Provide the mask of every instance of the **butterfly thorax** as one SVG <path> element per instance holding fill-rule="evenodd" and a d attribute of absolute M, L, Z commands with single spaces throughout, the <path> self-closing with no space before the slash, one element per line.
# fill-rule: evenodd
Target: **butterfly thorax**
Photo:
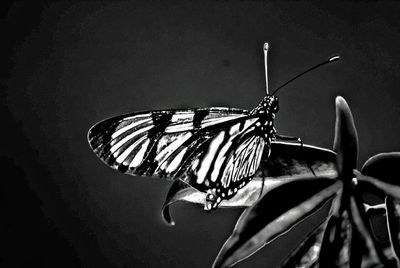
<path fill-rule="evenodd" d="M 274 118 L 279 109 L 279 101 L 277 97 L 273 95 L 266 95 L 262 100 L 251 112 L 252 115 L 259 115 L 264 114 L 272 119 Z"/>
<path fill-rule="evenodd" d="M 273 95 L 266 95 L 260 103 L 251 111 L 251 115 L 259 117 L 259 121 L 256 124 L 256 126 L 260 132 L 261 136 L 263 136 L 266 142 L 270 144 L 272 139 L 275 137 L 274 118 L 279 109 L 279 102 L 277 97 Z"/>

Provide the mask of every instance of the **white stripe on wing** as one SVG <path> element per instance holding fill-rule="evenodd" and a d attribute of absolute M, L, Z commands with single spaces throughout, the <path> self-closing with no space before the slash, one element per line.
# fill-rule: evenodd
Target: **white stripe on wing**
<path fill-rule="evenodd" d="M 148 117 L 144 119 L 143 119 L 127 125 L 119 129 L 111 135 L 111 138 L 114 139 L 116 138 L 125 132 L 135 127 L 148 122 L 152 120 L 151 118 L 147 118 L 152 114 L 147 114 L 145 115 L 139 115 L 136 117 Z"/>
<path fill-rule="evenodd" d="M 127 157 L 143 140 L 147 138 L 147 136 L 144 136 L 142 137 L 136 141 L 126 149 L 120 154 L 119 155 L 116 160 L 117 163 L 121 164 Z M 114 157 L 118 155 L 117 153 Z"/>
<path fill-rule="evenodd" d="M 113 144 L 109 152 L 113 153 L 118 149 L 124 144 L 136 136 L 141 134 L 147 131 L 153 127 L 153 125 L 150 125 L 150 126 L 140 129 L 139 130 L 132 133 L 128 135 L 119 141 L 114 145 Z"/>
<path fill-rule="evenodd" d="M 223 141 L 225 135 L 225 131 L 221 131 L 211 142 L 208 151 L 203 159 L 201 163 L 200 168 L 197 174 L 197 178 L 196 182 L 199 184 L 203 183 L 207 174 L 207 173 L 211 166 L 216 153 L 219 147 Z"/>

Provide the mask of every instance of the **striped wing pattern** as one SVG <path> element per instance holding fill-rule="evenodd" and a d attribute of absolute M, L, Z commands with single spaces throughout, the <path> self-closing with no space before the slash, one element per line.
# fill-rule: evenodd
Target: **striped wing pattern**
<path fill-rule="evenodd" d="M 215 189 L 215 194 L 223 198 L 229 198 L 247 183 L 258 168 L 260 163 L 265 143 L 264 139 L 260 136 L 255 135 L 257 118 L 249 118 L 233 124 L 225 124 L 219 127 L 215 127 L 215 133 L 213 133 L 211 138 L 207 138 L 203 141 L 199 141 L 199 146 L 192 150 L 189 149 L 190 153 L 186 155 L 186 161 L 182 163 L 181 167 L 176 173 L 177 177 L 199 190 L 205 192 L 210 189 Z M 180 157 L 178 152 L 175 157 L 171 157 L 171 162 Z"/>
<path fill-rule="evenodd" d="M 98 123 L 89 130 L 88 139 L 91 146 L 96 155 L 111 167 L 125 173 L 133 175 L 160 175 L 157 173 L 167 173 L 158 166 L 164 162 L 187 140 L 200 129 L 234 119 L 246 116 L 247 111 L 237 109 L 223 108 L 214 108 L 210 109 L 170 110 L 146 112 L 142 112 L 110 118 Z"/>
<path fill-rule="evenodd" d="M 109 166 L 127 174 L 165 177 L 169 179 L 180 179 L 201 191 L 213 189 L 219 199 L 215 206 L 223 199 L 228 199 L 249 181 L 259 166 L 265 142 L 261 135 L 257 135 L 258 117 L 249 115 L 248 111 L 229 108 L 211 108 L 208 109 L 168 110 L 137 113 L 115 117 L 100 122 L 91 128 L 88 135 L 89 142 L 94 152 Z"/>

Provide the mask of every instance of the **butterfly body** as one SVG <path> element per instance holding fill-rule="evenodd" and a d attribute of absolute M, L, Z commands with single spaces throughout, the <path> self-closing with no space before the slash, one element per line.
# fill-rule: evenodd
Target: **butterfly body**
<path fill-rule="evenodd" d="M 138 176 L 156 176 L 174 180 L 179 179 L 199 190 L 207 193 L 205 205 L 206 210 L 214 209 L 222 200 L 231 198 L 237 191 L 248 183 L 260 164 L 263 150 L 268 153 L 271 142 L 275 137 L 275 129 L 273 125 L 273 120 L 278 109 L 276 96 L 267 95 L 256 108 L 250 111 L 228 108 L 215 108 L 142 112 L 111 118 L 100 122 L 91 128 L 88 135 L 89 142 L 94 152 L 109 166 L 121 172 Z"/>

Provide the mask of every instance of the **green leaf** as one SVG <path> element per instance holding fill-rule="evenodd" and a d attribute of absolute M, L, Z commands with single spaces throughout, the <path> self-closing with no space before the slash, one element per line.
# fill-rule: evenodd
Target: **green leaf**
<path fill-rule="evenodd" d="M 391 197 L 387 197 L 385 201 L 387 214 L 387 222 L 389 235 L 393 252 L 394 256 L 399 267 L 400 267 L 400 204 L 392 198 Z"/>
<path fill-rule="evenodd" d="M 170 214 L 169 207 L 172 204 L 178 201 L 183 201 L 195 203 L 204 203 L 205 195 L 194 188 L 185 183 L 180 180 L 175 180 L 170 188 L 163 206 L 161 212 L 162 217 L 167 224 L 172 225 L 176 225 Z"/>
<path fill-rule="evenodd" d="M 331 150 L 306 144 L 302 145 L 294 143 L 280 142 L 274 141 L 271 145 L 271 153 L 269 157 L 262 160 L 258 173 L 256 173 L 256 177 L 267 177 L 271 179 L 284 178 L 291 177 L 297 175 L 304 177 L 308 175 L 325 176 L 333 177 L 337 176 L 335 164 L 336 160 L 336 154 Z"/>
<path fill-rule="evenodd" d="M 354 123 L 353 117 L 350 109 L 344 98 L 340 97 L 336 97 L 336 116 L 335 135 L 333 148 L 337 155 L 337 164 L 339 173 L 341 179 L 348 180 L 352 178 L 352 172 L 356 167 L 357 163 L 358 151 L 358 138 L 356 129 Z"/>
<path fill-rule="evenodd" d="M 305 178 L 289 182 L 278 187 L 265 194 L 260 201 L 250 208 L 244 211 L 238 221 L 232 234 L 225 243 L 219 253 L 214 263 L 214 267 L 229 267 L 242 260 L 248 257 L 281 235 L 287 232 L 298 223 L 314 212 L 335 195 L 342 185 L 340 181 L 335 181 L 329 178 L 313 178 Z"/>
<path fill-rule="evenodd" d="M 385 203 L 381 203 L 376 205 L 371 205 L 364 203 L 364 207 L 365 213 L 373 232 L 374 238 L 382 244 L 386 244 L 388 240 L 386 229 L 381 227 L 386 225 L 386 208 Z"/>
<path fill-rule="evenodd" d="M 319 253 L 326 224 L 326 222 L 323 222 L 313 230 L 309 233 L 307 235 L 303 240 L 285 259 L 281 264 L 280 268 L 310 268 L 315 266 L 318 260 Z"/>
<path fill-rule="evenodd" d="M 387 183 L 376 178 L 364 175 L 359 172 L 355 170 L 354 169 L 354 174 L 356 175 L 358 183 L 358 187 L 364 192 L 369 192 L 374 194 L 378 196 L 384 197 L 388 195 L 394 198 L 400 199 L 400 186 Z"/>
<path fill-rule="evenodd" d="M 352 233 L 351 226 L 348 213 L 345 209 L 349 196 L 341 190 L 335 198 L 331 208 L 330 214 L 327 221 L 320 249 L 318 260 L 319 267 L 347 267 L 349 263 L 350 244 Z"/>
<path fill-rule="evenodd" d="M 374 156 L 368 159 L 363 166 L 361 170 L 361 173 L 368 176 L 373 177 L 387 183 L 394 185 L 400 186 L 400 179 L 398 173 L 398 169 L 397 169 L 400 165 L 400 152 L 392 152 L 388 153 L 382 153 Z"/>
<path fill-rule="evenodd" d="M 366 218 L 363 205 L 360 198 L 356 195 L 352 195 L 350 198 L 350 219 L 352 224 L 353 234 L 354 234 L 351 241 L 350 264 L 350 267 L 386 267 L 384 265 L 388 265 L 389 261 L 384 254 L 382 249 L 372 235 L 372 231 L 367 219 Z"/>
<path fill-rule="evenodd" d="M 349 218 L 347 213 L 343 211 L 342 215 L 332 215 L 328 220 L 320 249 L 320 252 L 318 260 L 319 267 L 348 267 L 349 262 L 350 244 L 352 234 L 350 224 Z"/>
<path fill-rule="evenodd" d="M 366 203 L 364 203 L 364 209 L 366 213 L 367 217 L 371 217 L 377 215 L 383 215 L 386 213 L 386 209 L 385 204 L 370 205 Z"/>
<path fill-rule="evenodd" d="M 263 182 L 261 178 L 256 178 L 251 181 L 235 195 L 235 196 L 228 200 L 224 200 L 220 203 L 219 208 L 235 208 L 248 207 L 254 204 L 261 196 L 261 191 L 264 193 L 280 185 L 289 182 L 288 178 L 284 180 L 280 179 L 272 180 L 267 179 Z M 162 209 L 161 214 L 165 222 L 172 225 L 176 224 L 175 223 L 170 215 L 169 206 L 179 201 L 198 204 L 204 206 L 206 195 L 205 193 L 199 191 L 185 183 L 177 179 L 172 185 L 168 193 Z"/>
<path fill-rule="evenodd" d="M 271 147 L 271 153 L 269 157 L 263 159 L 258 170 L 251 181 L 232 198 L 228 200 L 223 200 L 218 208 L 224 208 L 247 207 L 251 206 L 265 193 L 278 186 L 293 180 L 307 176 L 313 176 L 312 171 L 316 176 L 331 177 L 333 178 L 337 176 L 335 165 L 336 155 L 333 151 L 326 149 L 309 145 L 302 145 L 293 143 L 277 142 L 272 142 Z M 205 198 L 206 194 L 198 191 L 187 184 L 178 180 L 174 182 L 169 191 L 162 209 L 161 214 L 166 223 L 173 225 L 174 223 L 170 215 L 169 207 L 176 202 L 181 201 L 204 205 Z"/>

